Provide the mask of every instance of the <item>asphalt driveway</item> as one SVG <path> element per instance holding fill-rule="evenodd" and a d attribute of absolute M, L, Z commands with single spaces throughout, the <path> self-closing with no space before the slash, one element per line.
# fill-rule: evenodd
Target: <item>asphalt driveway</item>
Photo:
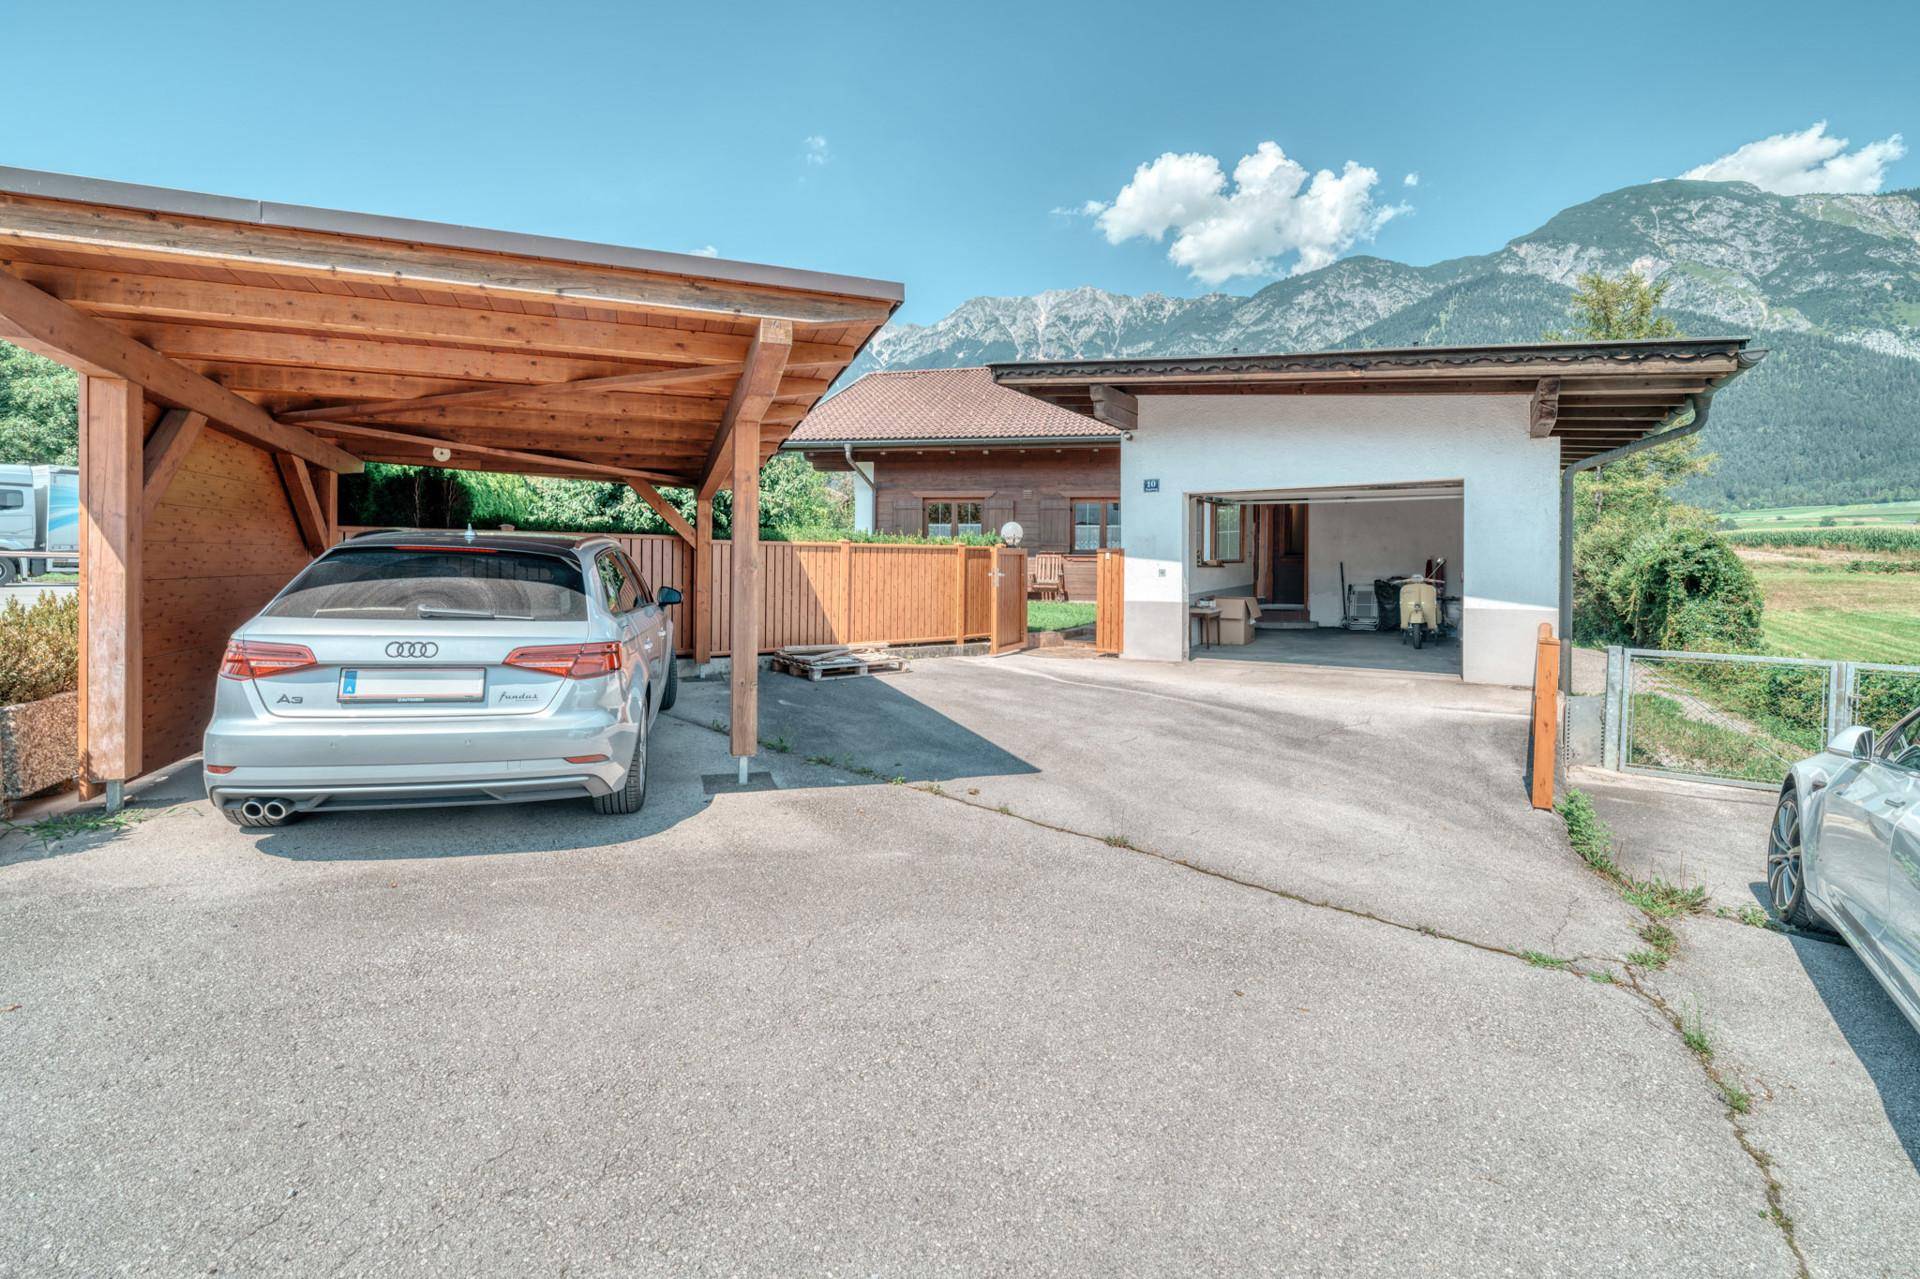
<path fill-rule="evenodd" d="M 1738 1118 L 1656 1000 L 1594 980 L 1633 937 L 1634 918 L 1571 857 L 1552 822 L 1524 811 L 1510 767 L 1525 730 L 1511 697 L 1452 687 L 1430 714 L 1407 714 L 1391 685 L 1025 658 L 921 663 L 905 676 L 822 685 L 769 676 L 762 711 L 775 790 L 710 795 L 704 776 L 726 772 L 723 688 L 691 684 L 654 741 L 653 798 L 642 816 L 603 819 L 580 805 L 332 817 L 261 835 L 231 829 L 183 789 L 156 795 L 131 827 L 0 847 L 0 1273 L 564 1274 L 1019 1271 L 1793 1275 L 1798 1242 L 1817 1274 L 1911 1271 L 1905 1224 L 1882 1227 L 1873 1250 L 1807 1247 L 1809 1214 L 1753 1135 L 1772 1100 Z M 1903 1204 L 1914 1171 L 1879 1163 L 1875 1204 Z M 1776 940 L 1740 925 L 1701 924 L 1732 944 Z M 1527 962 L 1526 949 L 1578 960 L 1579 973 Z M 1785 1201 L 1800 1218 L 1796 1242 L 1769 1211 Z M 1847 1155 L 1809 1142 L 1803 1165 Z"/>

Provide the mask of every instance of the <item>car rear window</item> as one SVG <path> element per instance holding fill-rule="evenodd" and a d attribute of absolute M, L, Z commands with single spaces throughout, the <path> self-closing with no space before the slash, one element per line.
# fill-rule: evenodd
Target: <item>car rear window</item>
<path fill-rule="evenodd" d="M 444 618 L 454 620 L 579 621 L 588 616 L 581 572 L 573 559 L 518 551 L 476 551 L 366 547 L 337 550 L 307 567 L 265 611 L 268 616 L 294 618 Z"/>

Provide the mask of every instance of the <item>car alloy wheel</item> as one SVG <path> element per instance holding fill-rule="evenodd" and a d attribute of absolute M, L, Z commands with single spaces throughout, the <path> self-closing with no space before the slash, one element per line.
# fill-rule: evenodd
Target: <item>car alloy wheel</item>
<path fill-rule="evenodd" d="M 1778 918 L 1790 924 L 1804 925 L 1810 922 L 1810 914 L 1804 907 L 1805 888 L 1801 822 L 1797 797 L 1791 790 L 1781 796 L 1769 834 L 1767 860 L 1767 880 L 1770 904 Z"/>

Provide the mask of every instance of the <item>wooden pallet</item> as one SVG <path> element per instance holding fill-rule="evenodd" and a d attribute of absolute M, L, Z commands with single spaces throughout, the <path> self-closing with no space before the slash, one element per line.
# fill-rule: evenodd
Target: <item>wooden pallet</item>
<path fill-rule="evenodd" d="M 778 650 L 772 655 L 771 666 L 778 671 L 813 681 L 860 676 L 905 669 L 905 661 L 888 653 L 884 648 L 853 649 L 846 646 L 795 646 Z"/>

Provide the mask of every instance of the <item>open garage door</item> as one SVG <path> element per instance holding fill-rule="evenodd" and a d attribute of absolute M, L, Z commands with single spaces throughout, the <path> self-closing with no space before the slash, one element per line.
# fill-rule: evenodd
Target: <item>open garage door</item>
<path fill-rule="evenodd" d="M 1463 665 L 1462 615 L 1464 486 L 1456 481 L 1319 488 L 1271 488 L 1198 495 L 1190 500 L 1191 557 L 1188 586 L 1194 609 L 1189 651 L 1196 659 L 1270 662 L 1458 678 Z"/>

